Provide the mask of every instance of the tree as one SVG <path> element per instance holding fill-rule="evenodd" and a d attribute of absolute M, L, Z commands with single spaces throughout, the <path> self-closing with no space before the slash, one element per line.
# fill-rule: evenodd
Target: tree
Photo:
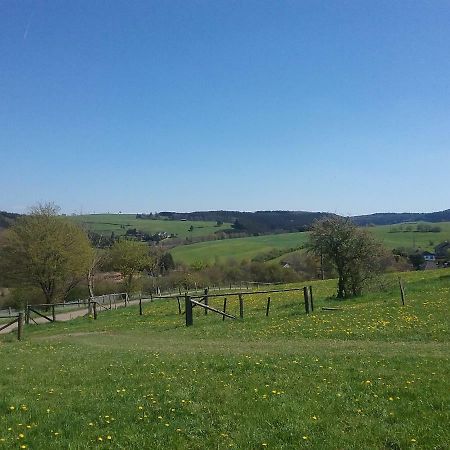
<path fill-rule="evenodd" d="M 152 265 L 152 259 L 149 254 L 148 246 L 140 242 L 127 240 L 121 240 L 112 245 L 110 253 L 112 267 L 121 273 L 124 279 L 125 288 L 126 292 L 130 292 L 132 287 L 134 276 L 145 269 L 149 269 Z"/>
<path fill-rule="evenodd" d="M 18 286 L 39 287 L 42 291 L 47 303 L 54 303 L 57 298 L 65 299 L 72 288 L 76 286 L 86 274 L 92 254 L 92 250 L 86 234 L 76 223 L 58 215 L 59 209 L 56 205 L 49 203 L 33 207 L 30 214 L 19 218 L 13 226 L 6 232 L 4 244 L 0 251 L 0 259 L 2 268 L 8 280 L 14 285 Z"/>
<path fill-rule="evenodd" d="M 359 228 L 348 218 L 334 217 L 328 217 L 315 222 L 312 227 L 308 245 L 308 249 L 315 254 L 322 257 L 332 263 L 338 273 L 338 283 L 337 298 L 345 298 L 360 295 L 366 282 L 370 280 L 375 275 L 381 272 L 383 259 L 385 252 L 383 246 L 366 230 Z"/>

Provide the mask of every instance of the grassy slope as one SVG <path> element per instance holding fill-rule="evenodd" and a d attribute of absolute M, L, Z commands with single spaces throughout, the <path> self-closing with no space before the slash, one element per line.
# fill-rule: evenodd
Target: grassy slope
<path fill-rule="evenodd" d="M 217 259 L 224 259 L 232 257 L 238 260 L 246 258 L 250 259 L 258 254 L 267 252 L 273 248 L 279 249 L 290 248 L 302 245 L 307 239 L 308 233 L 287 233 L 283 234 L 245 238 L 241 238 L 237 240 L 216 241 L 177 247 L 172 252 L 174 259 L 188 264 L 198 260 L 201 261 L 213 262 Z M 391 226 L 383 226 L 368 228 L 371 231 L 389 248 L 402 247 L 412 247 L 413 243 L 424 250 L 433 250 L 434 245 L 445 240 L 450 240 L 450 222 L 443 222 L 445 223 L 431 224 L 440 226 L 442 231 L 438 233 L 424 233 L 412 232 L 390 233 Z M 273 261 L 281 261 L 285 256 L 280 256 Z M 433 246 L 429 243 L 433 241 Z"/>
<path fill-rule="evenodd" d="M 332 281 L 314 283 L 316 311 L 308 317 L 304 315 L 298 294 L 273 294 L 270 318 L 264 316 L 265 296 L 245 297 L 245 317 L 243 321 L 222 320 L 215 314 L 205 316 L 196 307 L 193 327 L 186 328 L 174 302 L 160 301 L 145 305 L 145 316 L 139 317 L 136 308 L 101 313 L 98 321 L 84 319 L 26 329 L 26 340 L 18 344 L 11 336 L 0 338 L 0 448 L 18 448 L 20 444 L 36 449 L 135 448 L 337 449 L 447 448 L 449 440 L 449 325 L 450 271 L 405 273 L 407 300 L 405 308 L 400 306 L 394 278 L 385 292 L 342 303 L 342 311 L 322 312 L 319 307 L 331 303 L 325 298 L 335 289 Z M 229 298 L 229 311 L 237 313 L 236 301 Z M 222 298 L 213 302 L 218 307 Z"/>
<path fill-rule="evenodd" d="M 225 224 L 217 228 L 216 222 L 191 221 L 151 220 L 147 219 L 136 219 L 135 214 L 94 214 L 88 215 L 73 216 L 72 219 L 83 224 L 93 231 L 109 234 L 113 231 L 117 236 L 125 233 L 126 229 L 121 228 L 121 224 L 127 228 L 136 228 L 140 230 L 151 234 L 164 231 L 168 233 L 173 233 L 182 238 L 193 236 L 194 237 L 212 234 L 218 231 L 231 228 L 229 224 Z M 195 228 L 192 232 L 187 231 L 191 225 Z"/>
<path fill-rule="evenodd" d="M 179 246 L 173 249 L 171 252 L 175 260 L 190 264 L 196 261 L 201 261 L 214 262 L 216 259 L 225 261 L 229 258 L 234 258 L 238 260 L 246 259 L 250 259 L 261 253 L 267 252 L 274 248 L 281 249 L 287 249 L 300 246 L 306 241 L 308 233 L 290 233 L 234 239 L 230 239 L 218 241 L 212 241 L 189 245 Z"/>

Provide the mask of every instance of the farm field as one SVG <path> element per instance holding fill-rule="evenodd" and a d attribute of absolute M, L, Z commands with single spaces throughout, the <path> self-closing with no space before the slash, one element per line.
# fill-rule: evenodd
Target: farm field
<path fill-rule="evenodd" d="M 268 252 L 274 249 L 286 249 L 286 251 L 292 248 L 298 247 L 306 242 L 308 234 L 304 232 L 298 232 L 296 233 L 287 233 L 252 237 L 229 239 L 215 241 L 211 241 L 188 245 L 178 246 L 171 250 L 172 255 L 175 261 L 190 264 L 199 261 L 210 263 L 217 261 L 226 262 L 227 259 L 233 258 L 239 261 L 243 259 L 250 259 L 262 253 Z"/>
<path fill-rule="evenodd" d="M 379 239 L 384 242 L 386 246 L 390 248 L 403 247 L 410 248 L 415 247 L 420 248 L 423 250 L 433 251 L 436 245 L 444 241 L 450 241 L 450 222 L 441 222 L 437 223 L 430 223 L 431 226 L 437 226 L 441 228 L 441 232 L 389 232 L 394 228 L 399 227 L 395 225 L 379 226 L 370 228 Z M 412 224 L 411 227 L 416 227 L 417 224 Z"/>
<path fill-rule="evenodd" d="M 25 329 L 25 340 L 18 342 L 10 335 L 0 337 L 0 448 L 69 449 L 99 448 L 280 449 L 445 449 L 450 439 L 449 321 L 450 270 L 403 273 L 407 297 L 405 307 L 400 306 L 396 277 L 388 278 L 381 293 L 370 293 L 358 299 L 341 302 L 327 299 L 334 291 L 336 281 L 314 282 L 315 312 L 306 317 L 299 292 L 273 294 L 269 318 L 265 316 L 266 294 L 245 296 L 245 320 L 222 320 L 220 316 L 194 309 L 194 326 L 186 328 L 173 300 L 161 300 L 144 304 L 144 316 L 139 316 L 135 307 L 101 313 L 97 321 L 82 317 L 71 322 L 34 326 Z M 230 296 L 227 312 L 237 314 L 236 301 Z M 221 308 L 223 298 L 210 299 L 210 305 Z M 322 311 L 321 306 L 340 306 L 340 311 Z"/>
<path fill-rule="evenodd" d="M 293 248 L 303 245 L 307 240 L 308 232 L 300 232 L 298 233 L 286 233 L 273 235 L 243 238 L 219 241 L 212 241 L 176 247 L 171 252 L 176 261 L 191 264 L 196 261 L 213 262 L 217 260 L 225 261 L 231 257 L 237 260 L 250 259 L 259 254 L 266 253 L 273 249 L 286 249 Z M 436 233 L 428 232 L 401 232 L 393 233 L 389 232 L 394 226 L 379 226 L 367 228 L 390 249 L 401 247 L 410 247 L 414 245 L 424 250 L 433 250 L 435 245 L 446 240 L 450 240 L 450 221 L 430 225 L 441 227 L 441 231 Z M 286 255 L 282 255 L 274 259 L 274 261 L 281 261 Z"/>
<path fill-rule="evenodd" d="M 176 235 L 181 238 L 202 236 L 212 234 L 221 230 L 225 230 L 230 228 L 230 224 L 224 224 L 218 227 L 215 222 L 194 221 L 164 220 L 136 219 L 135 214 L 92 214 L 88 215 L 71 216 L 70 218 L 83 225 L 93 231 L 110 235 L 112 231 L 117 235 L 121 235 L 125 234 L 127 228 L 135 228 L 141 231 L 151 234 L 159 232 L 165 232 Z M 188 231 L 191 225 L 194 227 L 192 232 Z"/>

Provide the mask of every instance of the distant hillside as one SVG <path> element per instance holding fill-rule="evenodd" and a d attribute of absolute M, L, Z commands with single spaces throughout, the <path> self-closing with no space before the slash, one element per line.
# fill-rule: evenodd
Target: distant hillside
<path fill-rule="evenodd" d="M 20 217 L 20 214 L 5 212 L 7 211 L 0 211 L 0 229 L 3 228 L 7 228 L 11 226 L 18 217 Z"/>
<path fill-rule="evenodd" d="M 260 211 L 252 212 L 230 211 L 201 211 L 197 212 L 184 213 L 170 212 L 160 212 L 157 216 L 167 218 L 172 220 L 211 221 L 218 221 L 226 223 L 232 223 L 234 231 L 241 231 L 250 234 L 261 234 L 285 232 L 295 232 L 308 230 L 314 220 L 330 215 L 329 213 L 319 212 L 293 211 Z"/>
<path fill-rule="evenodd" d="M 356 224 L 362 226 L 371 225 L 388 225 L 409 222 L 415 222 L 419 221 L 424 222 L 429 222 L 433 223 L 450 221 L 450 209 L 442 211 L 429 213 L 377 213 L 369 215 L 353 216 L 352 219 Z"/>

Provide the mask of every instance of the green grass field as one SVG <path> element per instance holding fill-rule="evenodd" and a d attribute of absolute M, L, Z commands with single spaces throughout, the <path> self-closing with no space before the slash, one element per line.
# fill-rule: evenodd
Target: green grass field
<path fill-rule="evenodd" d="M 259 254 L 267 252 L 273 249 L 288 249 L 299 246 L 305 243 L 307 239 L 307 233 L 299 232 L 297 233 L 288 233 L 272 235 L 231 239 L 216 241 L 212 241 L 189 245 L 178 246 L 171 250 L 172 255 L 176 261 L 191 264 L 197 261 L 209 262 L 220 261 L 226 262 L 227 259 L 234 258 L 239 261 L 243 259 L 250 259 Z"/>
<path fill-rule="evenodd" d="M 196 261 L 213 262 L 217 260 L 225 261 L 231 257 L 237 260 L 250 259 L 262 253 L 266 253 L 272 249 L 287 249 L 301 246 L 307 241 L 308 232 L 300 233 L 286 233 L 274 235 L 262 236 L 219 241 L 213 241 L 177 247 L 170 251 L 176 261 L 191 264 Z M 401 247 L 419 247 L 423 250 L 433 250 L 435 245 L 446 240 L 450 240 L 450 221 L 432 225 L 441 226 L 442 231 L 437 233 L 425 232 L 408 232 L 390 233 L 391 226 L 382 226 L 367 228 L 390 249 Z M 284 255 L 273 259 L 278 262 L 284 259 Z"/>
<path fill-rule="evenodd" d="M 192 221 L 162 220 L 136 219 L 135 214 L 92 214 L 88 215 L 71 216 L 70 218 L 81 224 L 91 230 L 99 233 L 103 233 L 109 235 L 112 231 L 117 235 L 121 235 L 125 234 L 127 228 L 135 228 L 141 231 L 151 234 L 159 232 L 165 232 L 176 235 L 181 238 L 209 235 L 221 230 L 225 230 L 230 228 L 230 224 L 224 224 L 220 226 L 216 226 L 216 222 Z M 188 231 L 191 225 L 194 227 L 192 232 Z"/>
<path fill-rule="evenodd" d="M 334 281 L 314 282 L 315 312 L 306 317 L 299 293 L 273 294 L 270 316 L 265 318 L 266 295 L 245 296 L 245 320 L 223 320 L 217 315 L 195 309 L 194 326 L 186 328 L 174 301 L 160 300 L 144 306 L 144 316 L 138 316 L 136 307 L 101 313 L 97 322 L 87 318 L 26 328 L 24 341 L 16 342 L 13 335 L 0 336 L 0 448 L 65 449 L 105 448 L 236 449 L 446 449 L 450 440 L 449 322 L 450 270 L 404 273 L 407 299 L 405 307 L 401 307 L 395 276 L 385 283 L 383 292 L 369 294 L 359 299 L 340 302 L 326 299 L 335 290 Z M 341 311 L 322 311 L 320 307 L 331 304 L 341 306 Z M 230 313 L 237 313 L 236 301 L 229 298 Z M 222 298 L 209 303 L 221 308 Z"/>

